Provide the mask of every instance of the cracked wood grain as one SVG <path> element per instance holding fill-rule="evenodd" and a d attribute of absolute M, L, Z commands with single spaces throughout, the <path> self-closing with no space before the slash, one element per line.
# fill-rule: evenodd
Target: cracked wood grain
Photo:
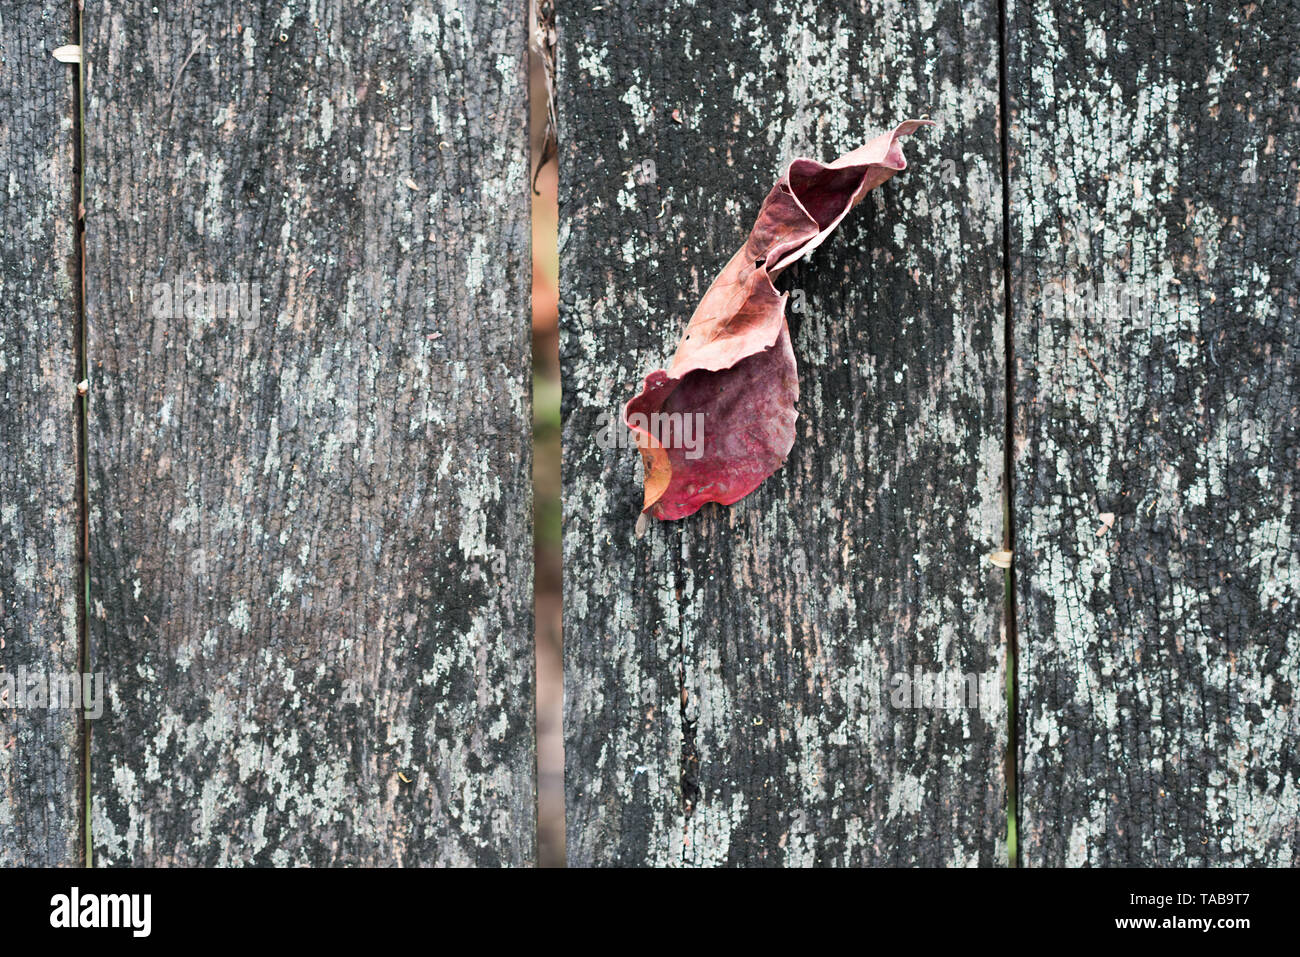
<path fill-rule="evenodd" d="M 561 14 L 559 26 L 566 695 L 566 812 L 571 863 L 632 865 L 997 864 L 1005 861 L 1002 575 L 983 558 L 1002 538 L 1003 280 L 995 6 L 937 2 L 810 5 L 631 1 Z M 661 365 L 706 286 L 748 231 L 763 197 L 791 157 L 834 158 L 907 117 L 927 113 L 941 125 L 908 141 L 909 169 L 869 196 L 809 262 L 789 271 L 780 285 L 798 291 L 791 329 L 803 387 L 794 448 L 786 465 L 748 498 L 634 535 L 641 488 L 637 453 L 599 440 L 641 370 Z M 984 675 L 997 691 L 977 709 L 894 708 L 891 678 L 914 671 Z"/>
<path fill-rule="evenodd" d="M 1300 380 L 1297 375 L 1300 208 L 1300 58 L 1293 40 L 1300 4 L 1153 3 L 1012 3 L 1009 14 L 1015 411 L 1015 502 L 1020 618 L 1022 860 L 1029 865 L 1294 865 L 1300 841 L 1295 689 L 1300 670 L 1300 547 L 1296 486 L 1300 455 Z"/>
<path fill-rule="evenodd" d="M 138 2 L 86 6 L 88 315 L 91 366 L 92 650 L 95 667 L 108 673 L 109 710 L 94 729 L 91 762 L 96 864 L 529 864 L 535 857 L 528 284 L 528 181 L 524 6 L 481 2 L 290 2 L 267 8 L 218 0 L 162 5 Z M 213 302 L 175 314 L 158 283 L 248 284 L 235 315 Z"/>
<path fill-rule="evenodd" d="M 5 194 L 0 206 L 3 257 L 0 261 L 0 380 L 5 384 L 0 410 L 0 672 L 0 737 L 0 866 L 74 866 L 82 860 L 80 736 L 80 711 L 18 707 L 23 676 L 75 673 L 78 669 L 80 588 L 76 376 L 77 298 L 74 67 L 55 61 L 50 52 L 72 39 L 73 20 L 68 3 L 36 2 L 17 5 L 0 15 L 0 182 Z"/>

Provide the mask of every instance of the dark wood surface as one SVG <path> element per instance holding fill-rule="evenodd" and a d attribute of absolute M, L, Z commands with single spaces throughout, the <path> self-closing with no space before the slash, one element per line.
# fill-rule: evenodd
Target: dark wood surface
<path fill-rule="evenodd" d="M 1024 864 L 1033 865 L 1291 865 L 1300 849 L 1296 688 L 1300 672 L 1300 512 L 1295 481 L 1300 460 L 1297 294 L 1300 275 L 1300 58 L 1295 41 L 1299 4 L 1014 2 L 1009 17 L 1015 410 L 1015 514 L 1020 610 L 1021 837 Z M 1052 290 L 1072 283 L 1076 294 L 1063 308 Z M 1098 288 L 1111 291 L 1084 301 L 1078 293 Z"/>
<path fill-rule="evenodd" d="M 73 65 L 55 61 L 52 50 L 75 41 L 71 8 L 63 2 L 32 2 L 8 8 L 0 18 L 0 229 L 3 239 L 0 275 L 0 528 L 0 784 L 0 865 L 76 865 L 83 855 L 80 816 L 82 779 L 79 744 L 82 713 L 72 708 L 26 707 L 39 682 L 78 672 L 80 564 L 77 464 L 77 375 L 78 293 Z"/>
<path fill-rule="evenodd" d="M 561 11 L 559 56 L 568 856 L 579 865 L 1003 864 L 1007 859 L 1004 576 L 985 557 L 1003 541 L 1002 461 L 1011 454 L 1018 645 L 1018 862 L 1041 865 L 1294 864 L 1300 839 L 1295 684 L 1300 672 L 1298 285 L 1300 102 L 1299 4 L 1009 3 L 1003 30 L 996 4 L 870 0 L 851 5 L 629 0 Z M 535 858 L 525 4 L 291 4 L 268 13 L 228 0 L 90 5 L 85 12 L 89 582 L 87 666 L 108 678 L 108 711 L 91 725 L 90 772 L 94 864 L 530 864 Z M 7 673 L 71 674 L 80 666 L 76 68 L 49 55 L 77 38 L 69 5 L 35 2 L 0 17 L 0 379 L 0 663 Z M 744 238 L 764 195 L 794 155 L 830 160 L 902 119 L 927 114 L 941 124 L 904 141 L 910 167 L 859 205 L 825 246 L 783 277 L 802 387 L 795 444 L 787 464 L 744 501 L 634 534 L 642 494 L 637 452 L 600 441 L 644 373 L 665 363 L 702 291 Z M 77 711 L 0 707 L 0 865 L 82 863 L 82 736 Z M 974 708 L 898 707 L 895 677 L 985 675 L 986 697 Z M 173 284 L 245 284 L 242 315 L 162 301 Z M 1004 344 L 1010 270 L 1010 427 Z"/>
<path fill-rule="evenodd" d="M 568 854 L 572 864 L 1000 864 L 1006 860 L 1003 768 L 1006 723 L 1001 636 L 1003 577 L 984 557 L 1002 541 L 1003 281 L 998 128 L 998 33 L 994 7 L 946 3 L 759 6 L 729 2 L 629 2 L 560 12 L 561 241 Z M 830 160 L 904 119 L 925 113 L 942 124 L 904 142 L 911 167 L 866 199 L 822 248 L 778 284 L 803 293 L 791 326 L 802 386 L 795 446 L 785 466 L 742 502 L 633 534 L 642 496 L 636 450 L 600 447 L 601 416 L 615 417 L 647 371 L 664 365 L 701 293 L 748 233 L 761 200 L 794 155 Z M 891 678 L 915 670 L 985 675 L 994 692 L 984 709 L 894 708 Z"/>
<path fill-rule="evenodd" d="M 91 759 L 95 864 L 530 864 L 535 854 L 525 15 L 511 4 L 438 2 L 251 6 L 218 1 L 86 6 L 88 318 L 91 366 L 90 485 L 93 566 L 89 626 L 94 666 L 108 673 L 110 711 L 94 728 Z M 155 283 L 257 283 L 256 311 L 170 316 Z"/>

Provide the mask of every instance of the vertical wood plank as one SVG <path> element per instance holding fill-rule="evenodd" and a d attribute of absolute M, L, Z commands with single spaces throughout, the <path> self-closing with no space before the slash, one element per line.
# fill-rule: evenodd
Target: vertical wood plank
<path fill-rule="evenodd" d="M 996 6 L 953 2 L 759 5 L 683 0 L 674 3 L 624 2 L 560 13 L 562 366 L 564 386 L 564 516 L 568 850 L 573 864 L 996 864 L 1005 861 L 1002 575 L 984 560 L 1002 535 L 1003 327 Z M 742 502 L 633 535 L 642 495 L 636 450 L 604 447 L 599 433 L 648 372 L 665 362 L 701 293 L 746 236 L 763 196 L 794 155 L 830 160 L 904 118 L 929 113 L 942 125 L 906 141 L 911 168 L 867 198 L 816 255 L 780 284 L 801 289 L 803 311 L 790 316 L 802 385 L 796 443 L 786 466 Z M 893 677 L 914 672 L 983 675 L 996 691 L 983 709 L 894 708 Z"/>
<path fill-rule="evenodd" d="M 524 5 L 442 0 L 250 4 L 211 0 L 162 5 L 135 1 L 87 6 L 89 323 L 92 370 L 91 477 L 93 552 L 91 627 L 95 665 L 109 673 L 110 710 L 92 736 L 93 836 L 96 864 L 530 864 L 536 852 L 532 625 L 526 42 Z M 171 283 L 256 283 L 251 305 L 230 316 L 213 303 L 178 310 L 161 289 Z"/>
<path fill-rule="evenodd" d="M 51 676 L 71 676 L 79 670 L 78 595 L 82 587 L 78 548 L 76 364 L 77 305 L 75 128 L 73 69 L 50 56 L 55 48 L 74 41 L 71 6 L 60 1 L 17 4 L 0 14 L 0 179 L 5 193 L 0 205 L 0 232 L 4 237 L 0 271 L 0 510 L 0 784 L 0 865 L 75 865 L 81 861 L 81 711 L 42 707 L 27 694 Z"/>
<path fill-rule="evenodd" d="M 1300 547 L 1296 485 L 1300 456 L 1297 297 L 1300 274 L 1300 60 L 1294 40 L 1299 4 L 1070 3 L 1010 3 L 1009 55 L 1014 302 L 1016 514 L 1021 616 L 1022 848 L 1029 865 L 1292 865 L 1300 842 L 1295 686 L 1300 672 Z"/>

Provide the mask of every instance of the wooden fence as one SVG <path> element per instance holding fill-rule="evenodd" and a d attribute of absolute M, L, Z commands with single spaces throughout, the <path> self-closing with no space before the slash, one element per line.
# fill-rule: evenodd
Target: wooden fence
<path fill-rule="evenodd" d="M 88 367 L 86 489 L 89 504 L 88 669 L 106 674 L 108 703 L 89 735 L 90 846 L 95 864 L 522 864 L 534 859 L 534 791 L 526 22 L 511 5 L 394 2 L 288 4 L 268 19 L 248 4 L 205 2 L 172 5 L 87 3 L 84 15 L 85 332 Z M 4 17 L 5 98 L 22 125 L 7 129 L 4 175 L 21 200 L 6 207 L 6 252 L 4 357 L 22 388 L 5 406 L 5 502 L 4 547 L 5 661 L 76 670 L 76 322 L 73 73 L 49 54 L 69 38 L 69 3 Z M 9 717 L 19 742 L 0 759 L 0 860 L 75 863 L 80 857 L 78 727 Z M 252 307 L 226 319 L 186 309 L 191 287 L 256 286 Z"/>
<path fill-rule="evenodd" d="M 1300 4 L 856 0 L 837 4 L 616 0 L 558 11 L 567 853 L 571 865 L 986 865 L 1293 864 L 1300 843 L 1297 684 L 1300 679 L 1300 321 L 1300 56 L 1292 37 Z M 95 721 L 72 709 L 0 707 L 0 864 L 529 864 L 536 861 L 526 3 L 479 0 L 150 4 L 34 0 L 0 17 L 0 170 L 4 256 L 0 271 L 0 674 L 103 674 L 108 698 Z M 940 124 L 907 140 L 909 169 L 871 195 L 811 259 L 785 274 L 802 386 L 795 447 L 785 467 L 739 504 L 634 533 L 641 492 L 637 454 L 596 438 L 649 369 L 662 365 L 700 294 L 743 237 L 765 192 L 794 155 L 830 159 L 903 118 L 927 114 Z M 936 708 L 896 699 L 899 676 L 976 676 L 978 707 Z M 50 55 L 66 43 L 82 46 L 81 67 Z M 987 560 L 1006 547 L 1013 571 Z"/>

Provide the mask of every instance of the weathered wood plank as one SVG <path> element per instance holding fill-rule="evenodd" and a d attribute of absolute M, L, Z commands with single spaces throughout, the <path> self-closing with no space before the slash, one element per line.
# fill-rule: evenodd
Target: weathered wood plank
<path fill-rule="evenodd" d="M 1005 860 L 1001 619 L 1002 575 L 983 560 L 1002 536 L 1003 326 L 996 7 L 992 4 L 870 2 L 827 6 L 645 1 L 562 12 L 560 27 L 562 365 L 564 388 L 567 848 L 574 864 L 997 864 Z M 600 447 L 600 427 L 668 356 L 703 289 L 740 244 L 784 163 L 799 154 L 829 160 L 902 119 L 927 112 L 943 124 L 905 143 L 913 167 L 868 198 L 815 256 L 780 285 L 802 289 L 803 312 L 791 317 L 802 385 L 796 444 L 787 464 L 746 500 L 633 536 L 642 496 L 636 451 Z M 989 676 L 997 689 L 983 710 L 895 709 L 891 678 L 914 670 Z"/>
<path fill-rule="evenodd" d="M 87 6 L 88 316 L 91 361 L 92 653 L 108 677 L 111 708 L 92 735 L 93 837 L 96 864 L 526 864 L 535 858 L 525 13 L 522 5 L 475 2 L 287 2 L 269 10 L 234 2 L 195 0 L 164 6 L 143 2 Z M 171 311 L 159 283 L 256 283 L 249 310 Z"/>
<path fill-rule="evenodd" d="M 1300 61 L 1294 37 L 1300 4 L 1013 2 L 1009 22 L 1015 336 L 1016 523 L 1021 615 L 1022 848 L 1028 865 L 1165 865 L 1292 864 L 1300 841 L 1295 685 L 1300 673 L 1300 548 L 1296 486 L 1300 455 L 1297 294 L 1300 235 Z M 1102 535 L 1103 513 L 1115 514 L 1114 526 Z"/>
<path fill-rule="evenodd" d="M 80 526 L 77 471 L 77 193 L 73 67 L 53 60 L 51 50 L 74 41 L 71 7 L 62 1 L 18 4 L 0 14 L 0 178 L 5 194 L 0 206 L 0 230 L 4 237 L 0 271 L 0 477 L 0 704 L 0 865 L 75 865 L 82 859 L 80 713 L 72 708 L 28 707 L 28 692 L 50 676 L 76 674 L 79 654 L 78 595 L 83 585 L 77 540 Z"/>

